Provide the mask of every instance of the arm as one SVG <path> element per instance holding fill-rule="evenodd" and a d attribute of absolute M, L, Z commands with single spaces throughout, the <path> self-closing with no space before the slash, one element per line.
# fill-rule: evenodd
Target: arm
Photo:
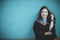
<path fill-rule="evenodd" d="M 45 33 L 48 34 L 46 33 L 51 34 L 50 35 L 55 33 L 55 16 L 51 14 L 51 23 L 50 24 L 49 31 Z M 51 33 L 49 33 L 49 32 L 50 32 Z"/>
<path fill-rule="evenodd" d="M 57 38 L 56 33 L 56 31 L 55 26 L 56 28 L 55 23 L 56 25 L 55 19 L 56 21 L 55 15 L 54 17 L 53 21 L 54 19 L 53 24 L 54 22 L 53 27 L 51 31 L 53 36 L 54 34 L 54 38 Z"/>

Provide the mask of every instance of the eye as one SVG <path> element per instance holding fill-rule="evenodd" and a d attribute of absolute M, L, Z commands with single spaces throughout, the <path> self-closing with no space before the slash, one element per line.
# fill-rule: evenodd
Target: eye
<path fill-rule="evenodd" d="M 44 13 L 44 11 L 41 11 L 41 13 Z"/>
<path fill-rule="evenodd" d="M 46 10 L 45 13 L 48 13 Z"/>

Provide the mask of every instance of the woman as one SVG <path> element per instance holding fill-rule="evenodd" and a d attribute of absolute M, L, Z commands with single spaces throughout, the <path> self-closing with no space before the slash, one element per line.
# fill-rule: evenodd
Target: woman
<path fill-rule="evenodd" d="M 49 10 L 46 6 L 43 6 L 40 11 L 39 14 L 39 18 L 35 21 L 33 29 L 35 34 L 35 40 L 52 40 L 56 38 L 55 27 L 55 17 Z"/>

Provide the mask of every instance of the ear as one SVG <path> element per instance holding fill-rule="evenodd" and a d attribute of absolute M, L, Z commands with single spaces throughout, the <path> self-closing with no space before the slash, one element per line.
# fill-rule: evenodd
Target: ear
<path fill-rule="evenodd" d="M 55 15 L 51 14 L 51 20 L 52 20 L 50 24 L 49 31 L 51 31 L 53 27 L 54 17 L 54 16 Z"/>

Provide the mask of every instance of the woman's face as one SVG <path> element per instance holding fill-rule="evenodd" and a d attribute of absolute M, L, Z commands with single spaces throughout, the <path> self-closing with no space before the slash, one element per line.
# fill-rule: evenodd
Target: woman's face
<path fill-rule="evenodd" d="M 48 14 L 48 11 L 45 7 L 42 11 L 41 9 L 41 14 L 42 18 L 47 18 Z"/>

